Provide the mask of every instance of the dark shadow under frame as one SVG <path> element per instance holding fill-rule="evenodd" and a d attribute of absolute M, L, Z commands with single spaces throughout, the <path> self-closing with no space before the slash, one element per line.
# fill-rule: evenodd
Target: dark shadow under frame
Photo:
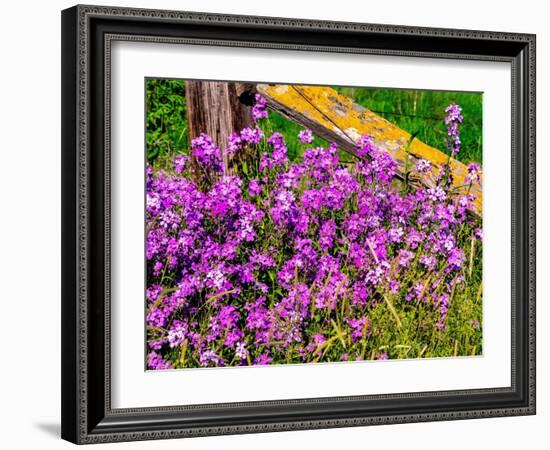
<path fill-rule="evenodd" d="M 87 443 L 365 425 L 535 414 L 535 39 L 534 35 L 288 19 L 88 6 L 76 6 L 62 12 L 62 437 L 75 443 Z M 224 404 L 126 409 L 112 409 L 110 399 L 110 47 L 113 40 L 216 45 L 478 60 L 511 62 L 512 68 L 512 262 L 512 385 L 508 388 L 445 391 L 402 394 L 304 399 Z"/>

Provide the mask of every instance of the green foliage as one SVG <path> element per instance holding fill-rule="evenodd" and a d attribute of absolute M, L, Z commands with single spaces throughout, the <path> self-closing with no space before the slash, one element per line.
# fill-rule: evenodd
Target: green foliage
<path fill-rule="evenodd" d="M 168 155 L 172 156 L 188 147 L 188 130 L 186 117 L 185 84 L 184 80 L 146 79 L 146 142 L 147 160 L 152 164 L 159 156 Z"/>

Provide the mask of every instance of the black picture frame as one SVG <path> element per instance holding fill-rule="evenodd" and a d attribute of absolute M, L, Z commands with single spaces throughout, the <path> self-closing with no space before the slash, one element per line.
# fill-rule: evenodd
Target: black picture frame
<path fill-rule="evenodd" d="M 78 444 L 120 441 L 291 430 L 535 414 L 535 35 L 524 34 L 243 16 L 78 5 L 62 12 L 62 438 Z M 512 68 L 512 172 L 512 208 L 510 212 L 512 239 L 512 370 L 510 387 L 454 391 L 285 400 L 229 404 L 140 408 L 112 410 L 110 396 L 110 186 L 109 107 L 110 45 L 114 39 L 166 43 L 188 42 L 217 45 L 356 53 L 509 62 Z"/>

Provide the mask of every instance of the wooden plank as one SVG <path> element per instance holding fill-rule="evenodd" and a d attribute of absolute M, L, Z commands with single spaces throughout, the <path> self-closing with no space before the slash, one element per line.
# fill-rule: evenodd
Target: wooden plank
<path fill-rule="evenodd" d="M 229 173 L 228 160 L 225 150 L 229 135 L 235 130 L 239 130 L 252 125 L 251 108 L 240 101 L 240 95 L 247 86 L 234 83 L 211 81 L 201 81 L 187 80 L 186 84 L 187 118 L 189 129 L 189 136 L 190 140 L 196 137 L 203 132 L 209 135 L 213 141 L 222 151 L 222 160 L 225 173 Z"/>
<path fill-rule="evenodd" d="M 355 103 L 350 98 L 340 95 L 330 87 L 258 84 L 257 91 L 266 98 L 269 107 L 290 119 L 310 129 L 316 134 L 330 142 L 336 142 L 340 148 L 355 155 L 355 143 L 360 136 L 366 134 L 372 135 L 378 147 L 390 153 L 398 164 L 398 176 L 403 180 L 405 171 L 406 147 L 411 135 L 375 113 Z M 448 155 L 437 149 L 428 145 L 417 139 L 413 139 L 409 148 L 409 168 L 413 167 L 418 159 L 428 159 L 432 164 L 432 170 L 420 178 L 411 173 L 409 179 L 413 185 L 435 186 L 435 176 L 448 161 L 453 174 L 453 190 L 457 193 L 466 193 L 468 189 L 465 179 L 467 172 L 467 166 L 453 158 L 449 159 Z M 482 204 L 481 181 L 472 186 L 470 191 L 475 197 L 473 213 L 480 216 Z"/>

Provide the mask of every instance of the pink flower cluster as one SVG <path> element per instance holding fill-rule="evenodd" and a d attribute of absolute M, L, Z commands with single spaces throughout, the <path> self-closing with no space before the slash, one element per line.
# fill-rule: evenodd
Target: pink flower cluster
<path fill-rule="evenodd" d="M 481 237 L 468 214 L 473 195 L 451 196 L 444 185 L 405 193 L 395 187 L 396 164 L 389 154 L 379 150 L 370 135 L 362 136 L 357 143 L 358 161 L 352 165 L 341 163 L 337 146 L 308 148 L 312 138 L 309 130 L 299 133 L 304 155 L 298 161 L 288 161 L 284 136 L 275 132 L 265 142 L 260 128 L 243 130 L 231 136 L 226 151 L 235 154 L 245 151 L 256 156 L 257 164 L 249 164 L 231 175 L 222 173 L 220 151 L 204 133 L 193 141 L 190 156 L 176 155 L 172 171 L 155 170 L 148 165 L 146 176 L 147 341 L 149 369 L 349 360 L 363 359 L 366 342 L 374 331 L 369 312 L 376 308 L 386 308 L 386 304 L 422 307 L 434 312 L 433 329 L 444 331 L 453 291 L 464 283 L 463 268 L 465 261 L 464 242 Z M 264 118 L 265 103 L 259 100 L 253 116 L 257 120 Z M 428 161 L 420 161 L 414 170 L 422 174 L 431 168 Z M 469 182 L 476 183 L 479 166 L 470 167 Z M 460 110 L 452 107 L 453 123 L 459 122 Z M 387 352 L 376 351 L 377 359 L 387 359 Z"/>

